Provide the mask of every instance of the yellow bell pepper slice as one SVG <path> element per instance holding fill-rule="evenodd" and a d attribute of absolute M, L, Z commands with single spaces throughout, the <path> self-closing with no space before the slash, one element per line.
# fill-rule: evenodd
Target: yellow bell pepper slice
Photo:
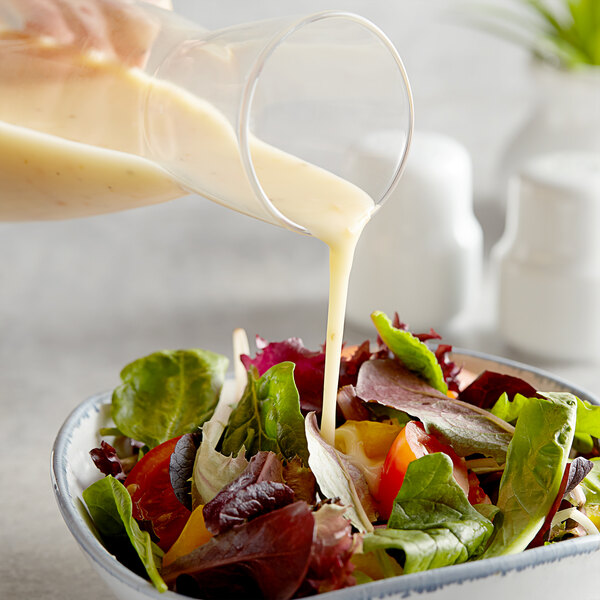
<path fill-rule="evenodd" d="M 164 567 L 170 564 L 182 556 L 188 554 L 211 539 L 212 535 L 207 529 L 205 524 L 202 510 L 205 505 L 199 505 L 191 514 L 180 535 L 168 551 L 163 557 L 162 566 Z"/>

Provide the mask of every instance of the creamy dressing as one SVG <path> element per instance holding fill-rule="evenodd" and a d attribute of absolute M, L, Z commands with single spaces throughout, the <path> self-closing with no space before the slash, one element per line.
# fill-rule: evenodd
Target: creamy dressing
<path fill-rule="evenodd" d="M 236 210 L 268 221 L 273 218 L 257 200 L 244 172 L 236 135 L 228 120 L 211 105 L 167 84 L 156 82 L 138 70 L 127 70 L 106 62 L 77 59 L 67 71 L 62 62 L 60 70 L 41 73 L 50 63 L 38 60 L 32 61 L 25 81 L 10 77 L 18 53 L 9 61 L 0 59 L 0 175 L 1 186 L 0 220 L 62 219 L 110 212 L 164 201 L 184 195 L 187 188 Z M 349 274 L 357 241 L 375 206 L 371 198 L 358 187 L 322 169 L 283 152 L 254 138 L 249 143 L 256 175 L 268 197 L 282 213 L 330 246 L 330 280 L 322 434 L 332 444 L 334 439 L 337 388 Z M 162 110 L 150 114 L 150 136 L 154 151 L 147 150 L 141 122 L 145 99 Z"/>

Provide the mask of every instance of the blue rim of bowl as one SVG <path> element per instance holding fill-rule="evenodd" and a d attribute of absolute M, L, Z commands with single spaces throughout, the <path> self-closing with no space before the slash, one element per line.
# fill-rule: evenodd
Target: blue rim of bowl
<path fill-rule="evenodd" d="M 342 598 L 349 600 L 364 600 L 402 593 L 404 598 L 410 595 L 436 591 L 447 586 L 497 575 L 505 575 L 511 571 L 520 571 L 566 558 L 589 554 L 600 551 L 600 536 L 585 536 L 529 550 L 522 553 L 455 565 L 368 583 L 318 595 L 323 600 Z M 111 394 L 107 392 L 90 397 L 73 410 L 67 418 L 59 431 L 53 446 L 51 458 L 51 475 L 55 497 L 65 523 L 88 558 L 99 566 L 109 577 L 118 579 L 124 585 L 153 599 L 180 599 L 185 596 L 169 591 L 160 593 L 146 580 L 125 567 L 103 547 L 77 508 L 77 503 L 82 500 L 72 495 L 67 478 L 66 451 L 72 442 L 72 431 L 94 411 L 99 412 L 102 406 L 110 402 Z M 600 405 L 600 400 L 589 392 L 547 371 L 505 358 L 474 351 L 455 348 L 451 354 L 455 358 L 462 356 L 491 361 L 519 370 L 525 371 L 550 380 L 568 389 L 581 399 Z"/>

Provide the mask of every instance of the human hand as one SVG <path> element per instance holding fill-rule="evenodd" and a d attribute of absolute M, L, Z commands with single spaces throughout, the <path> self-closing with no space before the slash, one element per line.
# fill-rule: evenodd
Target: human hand
<path fill-rule="evenodd" d="M 80 53 L 97 52 L 110 59 L 115 59 L 127 66 L 138 66 L 142 65 L 158 29 L 158 25 L 147 12 L 141 8 L 141 3 L 136 3 L 131 0 L 0 0 L 0 27 L 5 33 L 18 34 L 27 38 L 35 38 L 64 49 L 69 49 Z M 146 3 L 169 9 L 171 8 L 171 0 L 146 0 Z"/>

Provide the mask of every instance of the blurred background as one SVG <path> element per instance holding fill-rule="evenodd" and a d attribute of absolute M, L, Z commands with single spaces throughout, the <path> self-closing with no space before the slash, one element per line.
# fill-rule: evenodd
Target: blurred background
<path fill-rule="evenodd" d="M 274 341 L 293 336 L 302 337 L 306 345 L 316 349 L 324 340 L 328 276 L 327 249 L 321 242 L 243 217 L 194 195 L 165 204 L 100 217 L 53 223 L 0 223 L 0 448 L 4 458 L 0 521 L 0 597 L 81 599 L 83 588 L 89 600 L 107 597 L 102 584 L 93 577 L 60 518 L 51 495 L 48 468 L 51 443 L 65 416 L 86 396 L 116 386 L 120 369 L 133 359 L 163 348 L 201 347 L 231 355 L 231 332 L 236 326 Z M 414 95 L 416 130 L 438 132 L 460 143 L 472 161 L 472 208 L 483 233 L 483 274 L 478 302 L 457 322 L 435 326 L 448 343 L 517 358 L 525 356 L 506 344 L 497 336 L 488 288 L 490 251 L 504 230 L 506 191 L 500 168 L 507 148 L 537 106 L 539 89 L 533 73 L 531 52 L 469 23 L 473 9 L 453 0 L 348 0 L 339 2 L 272 0 L 174 0 L 174 10 L 209 29 L 275 16 L 337 8 L 360 13 L 381 27 L 396 45 L 408 71 Z M 530 362 L 547 367 L 600 394 L 597 366 L 524 357 Z M 348 342 L 360 341 L 372 335 L 351 323 L 347 331 Z M 377 228 L 377 215 L 369 227 Z"/>

